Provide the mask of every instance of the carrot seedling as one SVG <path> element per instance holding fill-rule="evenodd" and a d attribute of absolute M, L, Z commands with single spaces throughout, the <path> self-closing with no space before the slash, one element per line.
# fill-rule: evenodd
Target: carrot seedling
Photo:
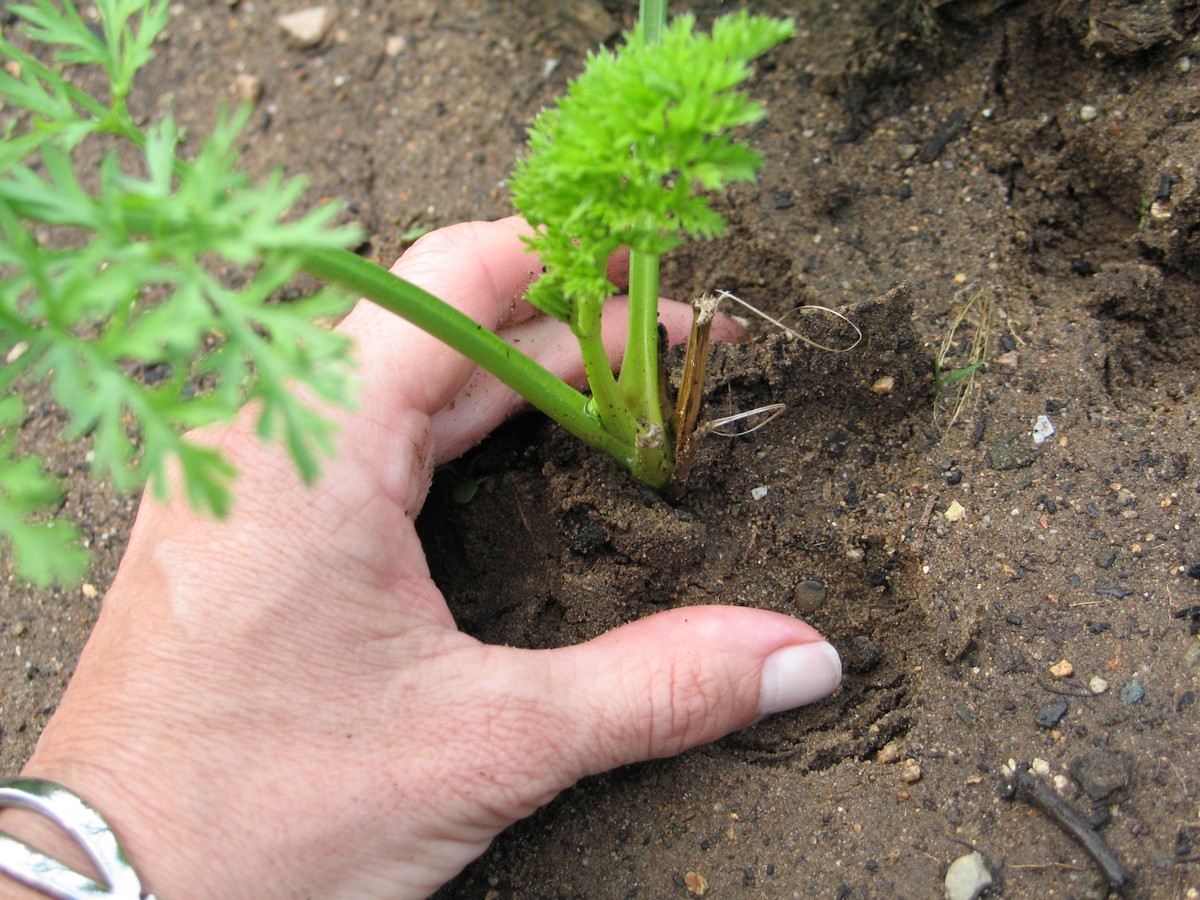
<path fill-rule="evenodd" d="M 439 299 L 350 251 L 362 238 L 355 229 L 330 225 L 337 210 L 328 204 L 301 216 L 292 211 L 306 184 L 277 173 L 257 185 L 237 170 L 237 142 L 247 111 L 224 117 L 188 159 L 171 116 L 143 128 L 125 104 L 138 70 L 147 63 L 170 15 L 165 0 L 96 0 L 97 22 L 87 22 L 73 1 L 32 0 L 8 6 L 37 55 L 0 36 L 0 96 L 7 119 L 0 147 L 0 361 L 0 532 L 19 576 L 41 583 L 78 577 L 87 561 L 70 521 L 48 515 L 62 491 L 39 459 L 19 453 L 15 440 L 26 414 L 25 390 L 43 379 L 67 417 L 67 438 L 92 437 L 92 472 L 125 490 L 147 482 L 162 494 L 172 460 L 193 505 L 220 515 L 229 507 L 233 467 L 218 453 L 188 440 L 185 430 L 228 417 L 249 400 L 256 404 L 260 434 L 284 442 L 304 479 L 313 480 L 332 439 L 330 427 L 294 390 L 337 404 L 352 401 L 347 340 L 316 323 L 345 309 L 348 297 L 363 296 L 416 324 L 487 370 L 575 435 L 659 490 L 669 485 L 680 439 L 661 400 L 657 324 L 658 259 L 682 241 L 719 235 L 724 225 L 707 194 L 756 175 L 760 159 L 729 133 L 762 117 L 763 108 L 737 89 L 751 76 L 750 61 L 791 34 L 791 23 L 740 13 L 720 18 L 706 35 L 686 15 L 665 27 L 664 0 L 644 0 L 643 22 L 618 52 L 598 51 L 558 104 L 539 115 L 513 180 L 514 202 L 537 230 L 529 242 L 548 268 L 530 292 L 530 301 L 568 324 L 581 346 L 591 393 L 585 395 Z M 619 378 L 613 375 L 599 341 L 600 308 L 613 289 L 604 276 L 607 258 L 622 245 L 631 247 L 631 334 Z M 273 302 L 301 271 L 328 282 L 329 288 L 296 303 Z M 94 95 L 63 74 L 63 66 L 97 66 L 106 84 Z M 110 142 L 97 172 L 82 173 L 77 163 L 84 144 Z"/>

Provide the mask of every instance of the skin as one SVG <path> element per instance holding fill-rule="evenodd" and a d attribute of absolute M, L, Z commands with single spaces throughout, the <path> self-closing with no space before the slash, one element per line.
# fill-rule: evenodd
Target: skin
<path fill-rule="evenodd" d="M 488 646 L 458 631 L 428 568 L 414 526 L 435 465 L 461 454 L 522 404 L 519 398 L 426 334 L 364 302 L 340 326 L 356 339 L 363 385 L 357 412 L 330 411 L 340 423 L 339 451 L 313 487 L 301 485 L 285 452 L 255 439 L 252 413 L 193 437 L 221 448 L 239 469 L 235 509 L 223 522 L 195 515 L 182 500 L 144 500 L 124 558 L 72 681 L 23 773 L 61 782 L 105 815 L 147 888 L 161 897 L 418 897 L 428 895 L 481 853 L 496 834 L 582 777 L 630 762 L 671 755 L 833 690 L 841 674 L 834 653 L 811 627 L 784 615 L 715 605 L 667 611 L 574 647 L 537 651 Z M 582 377 L 571 337 L 560 324 L 539 316 L 520 298 L 540 267 L 522 248 L 523 222 L 514 219 L 456 226 L 423 237 L 393 270 L 445 298 L 573 382 Z M 72 863 L 79 857 L 33 815 L 9 809 L 0 815 L 1 827 Z M 667 303 L 661 316 L 674 338 L 686 336 L 690 308 Z M 616 327 L 605 338 L 615 361 L 624 337 Z M 620 323 L 622 301 L 614 298 L 607 322 Z M 721 322 L 716 337 L 736 338 L 735 325 Z M 0 896 L 30 896 L 14 886 L 0 883 Z"/>

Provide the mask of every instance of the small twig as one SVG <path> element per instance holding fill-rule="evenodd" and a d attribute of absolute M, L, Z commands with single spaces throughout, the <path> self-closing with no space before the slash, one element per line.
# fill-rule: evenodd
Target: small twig
<path fill-rule="evenodd" d="M 1060 696 L 1089 697 L 1095 696 L 1091 690 L 1074 679 L 1067 680 L 1060 683 L 1052 683 L 1041 675 L 1037 675 L 1036 682 L 1043 690 Z"/>
<path fill-rule="evenodd" d="M 935 506 L 939 495 L 934 493 L 930 497 L 924 509 L 919 523 L 921 526 L 921 546 L 923 550 L 925 545 L 925 541 Z"/>
<path fill-rule="evenodd" d="M 1131 883 L 1133 877 L 1123 866 L 1101 837 L 1072 806 L 1060 797 L 1045 783 L 1031 774 L 1027 767 L 1022 766 L 1014 773 L 1012 785 L 1013 796 L 1037 808 L 1050 818 L 1062 831 L 1079 843 L 1098 865 L 1112 886 L 1119 891 Z"/>
<path fill-rule="evenodd" d="M 670 422 L 675 441 L 675 463 L 667 493 L 669 497 L 680 495 L 686 482 L 698 445 L 705 433 L 698 433 L 697 424 L 703 396 L 703 387 L 711 345 L 711 327 L 720 301 L 710 294 L 692 300 L 693 320 L 685 355 L 680 387 Z"/>
<path fill-rule="evenodd" d="M 805 305 L 795 308 L 800 311 L 817 311 L 829 314 L 843 321 L 853 329 L 856 335 L 855 340 L 847 347 L 840 349 L 823 345 L 803 335 L 746 301 L 730 292 L 722 290 L 717 295 L 719 300 L 728 299 L 736 302 L 782 330 L 791 337 L 796 338 L 817 349 L 833 353 L 846 353 L 856 348 L 863 340 L 863 331 L 845 315 L 835 310 L 819 305 Z"/>
<path fill-rule="evenodd" d="M 1069 871 L 1079 872 L 1086 871 L 1086 868 L 1069 864 L 1056 862 L 1048 862 L 1050 863 L 1030 864 L 1007 864 L 1007 868 L 1018 870 L 1030 870 L 1061 869 Z"/>
<path fill-rule="evenodd" d="M 713 420 L 706 424 L 710 433 L 725 437 L 738 437 L 748 435 L 770 423 L 786 409 L 786 405 L 782 403 L 773 403 Z M 758 419 L 752 426 L 739 431 L 728 431 L 722 430 L 728 426 L 756 418 Z"/>

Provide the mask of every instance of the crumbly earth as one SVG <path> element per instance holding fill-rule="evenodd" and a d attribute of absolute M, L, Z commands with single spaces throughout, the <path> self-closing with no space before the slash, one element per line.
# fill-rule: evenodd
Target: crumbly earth
<path fill-rule="evenodd" d="M 670 506 L 536 417 L 522 417 L 440 476 L 421 524 L 433 565 L 464 628 L 488 640 L 538 648 L 575 642 L 669 605 L 734 602 L 803 615 L 843 650 L 846 684 L 834 697 L 681 756 L 589 779 L 507 833 L 441 895 L 447 898 L 932 897 L 941 895 L 948 864 L 975 849 L 983 856 L 997 897 L 1105 897 L 1110 886 L 1083 848 L 1034 805 L 1002 796 L 1003 765 L 1023 762 L 1094 826 L 1134 879 L 1127 896 L 1188 899 L 1200 892 L 1200 565 L 1197 372 L 1200 347 L 1200 9 L 1195 0 L 1019 2 L 976 0 L 788 4 L 767 0 L 758 7 L 796 15 L 800 34 L 768 57 L 753 85 L 770 114 L 750 135 L 767 160 L 760 183 L 723 198 L 727 237 L 680 253 L 666 265 L 666 292 L 677 297 L 728 289 L 837 353 L 753 324 L 754 341 L 717 351 L 707 387 L 712 417 L 782 402 L 786 412 L 753 434 L 707 440 L 683 501 Z M 318 48 L 289 47 L 275 20 L 302 5 L 281 0 L 180 3 L 140 102 L 149 117 L 168 106 L 197 134 L 208 127 L 241 73 L 261 77 L 265 91 L 245 140 L 247 168 L 261 174 L 275 164 L 313 176 L 313 197 L 341 196 L 372 236 L 362 253 L 390 264 L 406 231 L 510 212 L 503 183 L 529 120 L 578 70 L 588 49 L 634 19 L 630 0 L 458 0 L 347 4 Z M 67 511 L 81 521 L 97 560 L 85 590 L 39 592 L 7 580 L 0 589 L 0 758 L 7 773 L 17 770 L 57 702 L 120 555 L 136 504 L 87 479 L 85 445 L 62 446 L 52 403 L 33 405 L 21 439 L 70 481 Z M 975 348 L 987 351 L 954 419 L 954 402 Z M 860 341 L 826 312 L 788 312 L 812 304 L 840 309 L 863 333 Z M 731 6 L 704 2 L 695 9 L 706 20 Z"/>

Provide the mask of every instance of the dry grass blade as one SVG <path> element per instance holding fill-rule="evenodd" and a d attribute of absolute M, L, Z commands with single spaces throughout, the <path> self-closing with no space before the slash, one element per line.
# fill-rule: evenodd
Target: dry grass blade
<path fill-rule="evenodd" d="M 938 394 L 935 406 L 935 418 L 947 430 L 956 422 L 975 395 L 975 380 L 978 372 L 988 358 L 995 305 L 994 289 L 971 283 L 956 293 L 955 302 L 959 307 L 942 341 L 935 364 L 935 372 Z M 963 364 L 947 370 L 947 360 L 956 355 L 956 339 L 959 332 L 970 332 L 964 343 L 966 354 Z"/>

